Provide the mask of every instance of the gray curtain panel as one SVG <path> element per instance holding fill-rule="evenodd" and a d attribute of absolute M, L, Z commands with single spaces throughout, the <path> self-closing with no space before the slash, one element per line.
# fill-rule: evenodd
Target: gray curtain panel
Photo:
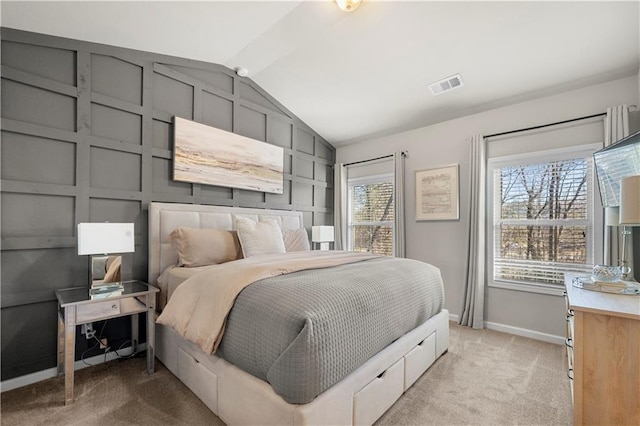
<path fill-rule="evenodd" d="M 486 169 L 487 155 L 486 142 L 482 135 L 477 134 L 467 139 L 471 147 L 470 176 L 470 213 L 469 218 L 466 280 L 466 284 L 461 312 L 459 319 L 459 324 L 477 329 L 484 329 L 484 296 L 486 263 L 485 247 L 486 231 L 485 227 L 486 205 Z"/>
<path fill-rule="evenodd" d="M 407 152 L 403 152 L 398 153 L 394 153 L 394 183 L 395 231 L 395 256 L 401 258 L 406 257 L 406 249 L 405 214 L 405 160 Z"/>
<path fill-rule="evenodd" d="M 335 235 L 334 248 L 337 250 L 346 250 L 346 246 L 347 206 L 347 202 L 346 198 L 347 194 L 347 173 L 344 163 L 336 163 L 334 166 L 334 229 Z"/>

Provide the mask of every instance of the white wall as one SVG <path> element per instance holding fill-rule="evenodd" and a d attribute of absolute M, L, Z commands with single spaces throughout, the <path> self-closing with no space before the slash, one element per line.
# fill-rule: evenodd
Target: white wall
<path fill-rule="evenodd" d="M 402 150 L 408 150 L 407 167 L 406 203 L 407 220 L 406 227 L 407 257 L 432 263 L 441 269 L 445 285 L 445 306 L 453 314 L 459 314 L 462 302 L 465 273 L 466 238 L 468 226 L 469 186 L 469 150 L 465 139 L 469 136 L 478 133 L 486 135 L 570 119 L 605 112 L 607 107 L 622 104 L 640 104 L 639 77 L 634 76 L 492 110 L 418 129 L 337 148 L 337 162 L 348 162 L 371 158 Z M 485 321 L 557 336 L 564 336 L 564 300 L 560 297 L 494 288 L 486 288 Z M 460 220 L 443 222 L 415 222 L 414 217 L 415 205 L 413 176 L 416 171 L 455 163 L 460 163 Z"/>

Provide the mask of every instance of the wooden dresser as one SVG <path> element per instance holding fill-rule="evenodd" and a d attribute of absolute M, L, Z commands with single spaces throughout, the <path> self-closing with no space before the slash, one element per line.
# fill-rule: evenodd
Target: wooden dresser
<path fill-rule="evenodd" d="M 569 364 L 569 375 L 572 385 L 574 425 L 640 425 L 640 296 L 611 294 L 580 289 L 572 286 L 573 275 L 565 275 L 567 311 L 567 352 Z"/>

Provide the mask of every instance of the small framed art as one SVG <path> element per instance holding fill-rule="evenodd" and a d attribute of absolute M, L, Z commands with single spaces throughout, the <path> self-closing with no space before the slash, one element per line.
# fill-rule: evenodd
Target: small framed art
<path fill-rule="evenodd" d="M 436 220 L 459 220 L 459 164 L 446 166 L 437 168 L 415 171 L 415 189 L 416 211 L 415 217 L 417 221 Z"/>

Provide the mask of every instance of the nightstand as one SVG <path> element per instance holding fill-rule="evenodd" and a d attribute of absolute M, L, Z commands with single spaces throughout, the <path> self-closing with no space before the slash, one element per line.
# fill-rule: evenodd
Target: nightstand
<path fill-rule="evenodd" d="M 138 313 L 147 312 L 146 346 L 147 356 L 147 372 L 151 375 L 154 371 L 155 323 L 154 314 L 157 288 L 141 281 L 122 282 L 122 289 L 104 293 L 91 295 L 88 287 L 77 287 L 57 290 L 56 295 L 58 302 L 58 375 L 65 375 L 65 405 L 72 404 L 74 397 L 75 332 L 78 325 L 125 316 L 131 316 L 132 334 L 132 350 L 136 351 L 138 343 Z"/>

